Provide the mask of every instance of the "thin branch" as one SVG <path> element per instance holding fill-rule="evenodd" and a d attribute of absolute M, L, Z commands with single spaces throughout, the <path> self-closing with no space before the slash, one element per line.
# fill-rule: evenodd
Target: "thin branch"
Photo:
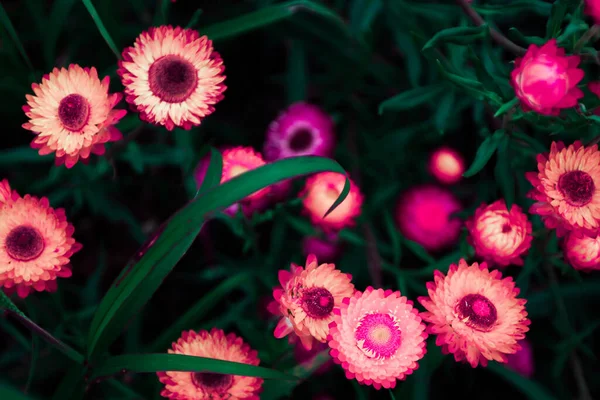
<path fill-rule="evenodd" d="M 524 55 L 526 52 L 528 50 L 516 44 L 509 39 L 498 31 L 490 27 L 490 34 L 493 40 L 506 49 L 518 55 Z M 467 0 L 457 0 L 458 5 L 460 5 L 463 10 L 468 17 L 478 26 L 486 24 L 485 20 L 479 14 L 471 5 Z"/>
<path fill-rule="evenodd" d="M 590 41 L 590 39 L 594 38 L 600 31 L 600 25 L 596 24 L 595 24 L 584 33 L 581 37 L 576 43 L 572 51 L 576 54 L 580 52 L 584 45 Z"/>

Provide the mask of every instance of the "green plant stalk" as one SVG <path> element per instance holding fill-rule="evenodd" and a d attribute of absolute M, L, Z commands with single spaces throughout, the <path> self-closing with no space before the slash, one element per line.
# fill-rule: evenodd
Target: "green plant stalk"
<path fill-rule="evenodd" d="M 12 310 L 6 309 L 4 311 L 4 315 L 10 315 L 16 319 L 25 327 L 33 333 L 37 335 L 51 345 L 64 354 L 70 359 L 80 364 L 84 363 L 84 356 L 74 349 L 58 339 L 26 317 Z"/>

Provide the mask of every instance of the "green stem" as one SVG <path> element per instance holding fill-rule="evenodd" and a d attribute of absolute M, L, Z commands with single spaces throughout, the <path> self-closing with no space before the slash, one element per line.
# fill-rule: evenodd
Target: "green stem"
<path fill-rule="evenodd" d="M 594 37 L 600 32 L 600 25 L 596 24 L 595 24 L 584 33 L 581 37 L 576 43 L 573 49 L 574 54 L 578 54 L 585 44 L 586 44 Z"/>
<path fill-rule="evenodd" d="M 36 324 L 31 320 L 25 316 L 18 313 L 12 310 L 5 309 L 3 314 L 9 315 L 16 319 L 29 330 L 41 338 L 71 359 L 79 364 L 84 364 L 84 356 L 74 349 L 53 336 L 48 332 Z"/>

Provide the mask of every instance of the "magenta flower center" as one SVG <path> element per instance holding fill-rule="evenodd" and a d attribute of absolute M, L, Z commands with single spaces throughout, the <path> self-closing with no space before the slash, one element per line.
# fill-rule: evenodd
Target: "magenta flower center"
<path fill-rule="evenodd" d="M 88 101 L 83 96 L 74 93 L 65 97 L 60 101 L 58 109 L 58 116 L 63 126 L 70 131 L 79 131 L 85 126 L 89 119 L 90 113 L 90 107 Z"/>
<path fill-rule="evenodd" d="M 401 344 L 401 332 L 398 323 L 395 318 L 387 314 L 375 313 L 365 315 L 361 318 L 358 325 L 355 330 L 355 338 L 357 342 L 357 347 L 369 358 L 387 359 L 393 356 L 399 348 Z"/>
<path fill-rule="evenodd" d="M 41 254 L 45 247 L 44 239 L 38 230 L 30 226 L 25 225 L 21 225 L 10 231 L 5 240 L 5 247 L 8 254 L 12 259 L 19 261 L 29 261 L 37 258 Z"/>
<path fill-rule="evenodd" d="M 473 329 L 480 331 L 487 331 L 493 326 L 497 319 L 497 312 L 496 308 L 492 302 L 484 296 L 477 294 L 470 294 L 461 299 L 456 306 L 456 310 L 460 319 L 468 326 Z"/>
<path fill-rule="evenodd" d="M 566 199 L 568 203 L 574 206 L 583 206 L 587 204 L 591 201 L 595 189 L 595 185 L 592 177 L 588 173 L 581 171 L 571 171 L 564 174 L 559 178 L 558 185 L 558 189 L 560 192 Z"/>
<path fill-rule="evenodd" d="M 332 294 L 326 288 L 311 288 L 304 291 L 302 297 L 302 307 L 309 317 L 320 319 L 329 316 L 334 307 L 334 299 Z"/>
<path fill-rule="evenodd" d="M 198 82 L 197 71 L 192 63 L 176 55 L 168 55 L 160 58 L 151 65 L 149 71 L 149 85 L 152 93 L 167 103 L 179 103 L 185 101 L 196 89 Z"/>
<path fill-rule="evenodd" d="M 302 128 L 297 130 L 293 133 L 291 138 L 289 144 L 290 149 L 296 152 L 300 152 L 308 150 L 311 146 L 313 141 L 313 135 L 310 129 Z"/>
<path fill-rule="evenodd" d="M 192 374 L 192 380 L 196 386 L 210 391 L 222 393 L 231 387 L 233 383 L 233 378 L 231 375 L 215 373 L 205 372 L 197 372 Z"/>
<path fill-rule="evenodd" d="M 512 231 L 512 228 L 510 224 L 506 223 L 502 225 L 502 233 L 508 233 Z"/>

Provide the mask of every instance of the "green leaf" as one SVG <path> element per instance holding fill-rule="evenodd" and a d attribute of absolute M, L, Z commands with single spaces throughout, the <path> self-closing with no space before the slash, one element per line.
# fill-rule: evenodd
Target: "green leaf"
<path fill-rule="evenodd" d="M 556 398 L 544 387 L 532 380 L 528 379 L 498 363 L 494 362 L 489 362 L 487 369 L 490 371 L 501 377 L 514 386 L 527 396 L 529 398 L 535 400 L 556 400 Z"/>
<path fill-rule="evenodd" d="M 420 245 L 416 242 L 402 237 L 402 241 L 407 248 L 414 254 L 418 257 L 425 262 L 429 264 L 435 263 L 435 259 Z"/>
<path fill-rule="evenodd" d="M 508 36 L 512 39 L 519 42 L 523 43 L 527 45 L 534 44 L 538 46 L 545 44 L 547 40 L 543 38 L 535 36 L 526 36 L 519 31 L 518 29 L 513 27 L 508 29 Z"/>
<path fill-rule="evenodd" d="M 422 64 L 420 52 L 411 36 L 401 31 L 394 31 L 394 41 L 399 51 L 405 56 L 405 64 L 410 84 L 414 87 L 419 86 L 419 82 L 422 71 L 421 64 Z"/>
<path fill-rule="evenodd" d="M 451 90 L 444 94 L 437 104 L 437 109 L 434 116 L 434 124 L 436 128 L 440 133 L 444 133 L 453 112 L 456 104 L 455 100 L 456 100 L 455 92 Z"/>
<path fill-rule="evenodd" d="M 56 47 L 60 34 L 68 19 L 67 18 L 71 11 L 77 0 L 56 0 L 52 3 L 52 7 L 50 11 L 44 37 L 45 44 L 44 47 L 44 54 L 46 63 L 48 68 L 54 66 L 54 60 L 56 56 Z"/>
<path fill-rule="evenodd" d="M 152 296 L 166 277 L 192 244 L 202 225 L 211 214 L 228 206 L 267 186 L 289 178 L 318 172 L 331 171 L 346 174 L 342 167 L 334 160 L 322 157 L 307 156 L 283 159 L 246 172 L 198 196 L 170 218 L 148 243 L 142 247 L 117 278 L 100 304 L 92 322 L 88 339 L 87 354 L 89 358 L 95 358 L 107 349 L 110 344 L 117 338 L 127 320 L 137 313 Z M 346 196 L 350 187 L 347 179 L 344 191 L 329 211 L 333 210 Z"/>
<path fill-rule="evenodd" d="M 501 106 L 499 108 L 495 114 L 494 113 L 494 118 L 496 118 L 504 114 L 511 109 L 515 107 L 519 103 L 519 99 L 515 96 L 513 99 L 505 103 Z"/>
<path fill-rule="evenodd" d="M 370 30 L 373 22 L 377 16 L 383 9 L 383 0 L 354 0 L 350 9 L 350 27 L 355 32 L 361 34 Z"/>
<path fill-rule="evenodd" d="M 93 369 L 92 379 L 109 376 L 124 371 L 143 373 L 150 373 L 164 371 L 175 371 L 208 372 L 244 376 L 259 377 L 264 379 L 295 380 L 295 377 L 279 371 L 262 367 L 210 358 L 192 356 L 177 354 L 142 354 L 138 355 L 122 355 L 107 358 L 99 362 L 97 366 Z"/>
<path fill-rule="evenodd" d="M 187 29 L 192 28 L 194 28 L 197 23 L 198 23 L 199 19 L 203 12 L 203 10 L 199 8 L 194 12 L 194 13 L 190 19 L 190 20 L 186 26 Z"/>
<path fill-rule="evenodd" d="M 286 19 L 302 11 L 307 11 L 321 16 L 334 21 L 337 25 L 346 26 L 337 14 L 333 12 L 326 7 L 312 1 L 306 0 L 295 0 L 261 9 L 243 16 L 205 27 L 202 32 L 212 40 L 218 40 L 230 38 Z"/>
<path fill-rule="evenodd" d="M 8 400 L 32 400 L 32 397 L 23 393 L 18 389 L 11 386 L 7 383 L 0 382 L 0 398 Z"/>
<path fill-rule="evenodd" d="M 33 66 L 27 54 L 11 21 L 9 17 L 1 3 L 0 4 L 0 24 L 7 32 L 14 43 L 30 71 L 33 72 L 34 70 Z"/>
<path fill-rule="evenodd" d="M 478 27 L 455 27 L 442 30 L 438 32 L 426 43 L 422 49 L 423 53 L 429 51 L 440 45 L 448 43 L 464 45 L 469 44 L 478 39 L 486 37 L 489 33 L 489 27 L 485 24 Z"/>
<path fill-rule="evenodd" d="M 386 111 L 397 111 L 410 109 L 432 100 L 441 94 L 444 90 L 444 85 L 430 85 L 432 86 L 420 87 L 403 92 L 384 101 L 379 106 L 379 115 L 383 114 Z"/>
<path fill-rule="evenodd" d="M 553 3 L 551 11 L 550 17 L 547 22 L 546 29 L 546 38 L 548 39 L 553 38 L 559 36 L 562 24 L 565 16 L 568 10 L 572 7 L 579 3 L 579 0 L 558 0 Z"/>
<path fill-rule="evenodd" d="M 510 210 L 515 201 L 515 182 L 514 171 L 511 165 L 512 155 L 509 148 L 510 138 L 508 135 L 503 135 L 498 145 L 497 154 L 497 160 L 494 172 L 497 181 L 503 196 L 505 200 L 507 209 Z"/>
<path fill-rule="evenodd" d="M 222 168 L 223 164 L 222 155 L 220 151 L 211 147 L 210 152 L 211 152 L 210 161 L 208 168 L 206 172 L 200 188 L 198 192 L 200 194 L 205 192 L 219 185 L 222 177 Z"/>
<path fill-rule="evenodd" d="M 392 400 L 396 400 L 396 398 L 392 390 L 390 389 L 389 388 L 390 397 Z"/>
<path fill-rule="evenodd" d="M 134 171 L 140 174 L 144 172 L 144 162 L 143 155 L 140 149 L 140 146 L 136 142 L 132 141 L 127 145 L 126 151 L 122 157 L 128 159 Z"/>
<path fill-rule="evenodd" d="M 306 99 L 306 93 L 308 85 L 308 72 L 306 56 L 303 43 L 299 41 L 292 41 L 289 49 L 288 66 L 287 78 L 288 98 L 288 105 Z"/>
<path fill-rule="evenodd" d="M 538 0 L 513 0 L 500 4 L 474 4 L 473 7 L 477 12 L 483 16 L 498 16 L 503 17 L 507 16 L 520 15 L 526 12 L 532 12 L 542 16 L 549 16 L 552 6 L 549 2 Z"/>
<path fill-rule="evenodd" d="M 9 310 L 22 317 L 26 318 L 26 316 L 10 299 L 4 292 L 3 290 L 0 290 L 0 310 Z"/>
<path fill-rule="evenodd" d="M 486 138 L 479 147 L 476 153 L 474 161 L 465 173 L 463 173 L 463 177 L 472 177 L 484 168 L 487 163 L 491 158 L 496 150 L 500 142 L 505 135 L 505 130 L 497 130 L 493 135 Z"/>
<path fill-rule="evenodd" d="M 118 48 L 107 30 L 98 13 L 91 1 L 92 0 L 82 0 L 84 5 L 88 11 L 93 20 L 97 27 L 101 35 L 104 39 L 113 53 L 116 55 L 117 59 L 121 59 L 121 54 L 118 49 Z"/>
<path fill-rule="evenodd" d="M 79 365 L 73 365 L 64 375 L 52 397 L 52 400 L 63 400 L 67 399 L 72 400 L 79 400 L 84 398 L 85 390 L 85 375 L 87 374 L 87 370 Z"/>
<path fill-rule="evenodd" d="M 437 60 L 438 67 L 442 73 L 446 78 L 457 86 L 461 88 L 474 97 L 479 100 L 487 99 L 493 104 L 498 106 L 502 104 L 502 100 L 496 93 L 486 90 L 481 82 L 452 73 L 446 70 L 443 66 L 440 60 Z"/>
<path fill-rule="evenodd" d="M 165 330 L 149 347 L 150 351 L 159 351 L 167 348 L 171 342 L 177 338 L 183 331 L 191 326 L 197 321 L 201 320 L 209 311 L 220 304 L 219 302 L 234 290 L 248 283 L 249 273 L 240 273 L 224 281 L 207 293 L 197 302 L 188 309 L 185 314 L 180 317 Z"/>

